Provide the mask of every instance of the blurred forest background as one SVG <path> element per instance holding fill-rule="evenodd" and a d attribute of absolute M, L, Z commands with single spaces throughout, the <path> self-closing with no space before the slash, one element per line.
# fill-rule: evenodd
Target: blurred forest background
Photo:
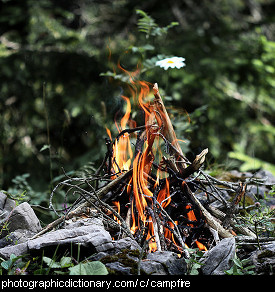
<path fill-rule="evenodd" d="M 32 203 L 48 206 L 50 189 L 63 174 L 62 167 L 69 175 L 81 170 L 92 171 L 100 165 L 105 153 L 106 126 L 111 129 L 113 136 L 118 134 L 113 120 L 123 115 L 126 106 L 121 94 L 129 96 L 127 84 L 130 80 L 117 66 L 118 61 L 127 71 L 134 71 L 138 65 L 141 70 L 137 79 L 158 83 L 178 138 L 187 141 L 181 144 L 185 153 L 192 157 L 205 148 L 209 148 L 206 165 L 211 169 L 226 169 L 235 168 L 243 171 L 263 168 L 275 173 L 275 0 L 196 0 L 168 1 L 146 0 L 0 0 L 0 189 L 6 190 L 15 196 L 22 196 L 32 199 Z M 155 65 L 156 61 L 171 56 L 185 57 L 185 68 L 164 70 Z M 138 120 L 139 116 L 138 109 L 133 107 L 132 116 Z"/>

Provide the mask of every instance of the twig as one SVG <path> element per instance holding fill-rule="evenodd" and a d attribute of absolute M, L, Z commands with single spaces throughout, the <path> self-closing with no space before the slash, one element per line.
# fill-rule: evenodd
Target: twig
<path fill-rule="evenodd" d="M 132 169 L 130 169 L 130 170 L 122 174 L 112 181 L 100 189 L 95 192 L 94 194 L 85 190 L 81 188 L 80 190 L 87 194 L 88 196 L 92 196 L 91 202 L 89 202 L 86 201 L 77 207 L 73 210 L 72 210 L 65 215 L 57 219 L 51 223 L 49 224 L 34 236 L 30 239 L 34 239 L 40 236 L 53 228 L 57 226 L 65 220 L 65 219 L 78 214 L 79 213 L 86 207 L 90 207 L 92 202 L 94 202 L 93 200 L 99 199 L 103 199 L 106 194 L 115 186 L 126 178 L 132 173 Z M 54 189 L 52 193 L 61 185 L 66 185 L 68 181 L 67 179 L 66 181 L 58 184 Z M 75 189 L 80 187 L 75 185 Z M 77 180 L 81 180 L 79 179 L 74 179 Z M 82 180 L 83 182 L 83 177 Z"/>
<path fill-rule="evenodd" d="M 119 213 L 117 212 L 110 206 L 109 205 L 98 198 L 97 198 L 96 202 L 98 203 L 105 208 L 109 210 L 120 220 L 120 224 L 118 223 L 113 219 L 108 216 L 103 212 L 102 213 L 101 208 L 98 208 L 94 202 L 82 194 L 82 192 L 80 192 L 81 196 L 86 200 L 86 202 L 95 208 L 106 218 L 119 226 L 119 228 L 123 229 L 123 230 L 130 238 L 134 240 L 134 238 L 129 229 L 126 223 Z"/>
<path fill-rule="evenodd" d="M 175 160 L 177 161 L 176 165 L 180 172 L 187 166 L 185 162 L 182 158 L 183 154 L 182 150 L 178 142 L 178 140 L 175 134 L 171 121 L 164 105 L 163 101 L 159 92 L 158 85 L 156 82 L 153 87 L 154 95 L 155 96 L 154 103 L 156 110 L 162 118 L 156 115 L 155 116 L 159 126 L 163 128 L 163 134 L 168 141 L 173 145 L 173 148 L 171 148 L 172 153 L 173 152 Z M 176 150 L 178 151 L 174 151 L 174 147 Z"/>
<path fill-rule="evenodd" d="M 237 232 L 244 235 L 248 236 L 253 237 L 255 238 L 255 234 L 247 228 L 243 226 L 234 221 L 236 220 L 232 219 L 229 222 L 230 226 Z M 212 206 L 208 206 L 207 208 L 209 212 L 213 214 L 213 216 L 214 216 L 222 221 L 223 221 L 226 215 L 225 213 L 216 208 Z"/>
<path fill-rule="evenodd" d="M 190 258 L 190 255 L 187 248 L 186 247 L 184 243 L 181 235 L 177 225 L 174 221 L 161 205 L 155 198 L 153 198 L 155 203 L 157 204 L 160 209 L 162 214 L 166 217 L 167 217 L 170 222 L 174 225 L 173 233 L 179 242 L 182 248 L 185 258 Z"/>
<path fill-rule="evenodd" d="M 189 194 L 192 200 L 198 207 L 204 216 L 209 226 L 216 230 L 217 230 L 218 234 L 223 238 L 234 237 L 229 231 L 222 227 L 222 225 L 205 209 L 200 202 L 186 184 L 185 184 Z"/>

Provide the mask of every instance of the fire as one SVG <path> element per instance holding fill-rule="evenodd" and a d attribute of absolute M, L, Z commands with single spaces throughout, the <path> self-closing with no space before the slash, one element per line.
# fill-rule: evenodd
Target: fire
<path fill-rule="evenodd" d="M 119 201 L 114 201 L 113 203 L 117 208 L 117 213 L 120 214 L 120 205 Z M 115 216 L 114 215 L 114 219 L 120 224 L 120 220 Z"/>
<path fill-rule="evenodd" d="M 187 214 L 188 219 L 191 221 L 197 221 L 197 219 L 193 210 L 190 210 Z M 195 242 L 198 248 L 201 250 L 207 251 L 207 248 L 201 243 L 197 240 Z M 186 207 L 187 210 L 191 209 L 191 207 L 192 206 L 188 205 Z M 193 227 L 194 226 L 193 224 L 189 224 L 189 226 Z"/>
<path fill-rule="evenodd" d="M 112 148 L 113 154 L 110 169 L 113 175 L 119 175 L 124 171 L 132 169 L 132 175 L 127 186 L 127 193 L 130 199 L 130 206 L 131 224 L 130 231 L 134 235 L 138 232 L 144 233 L 140 235 L 148 242 L 150 252 L 153 252 L 161 248 L 157 238 L 160 230 L 166 239 L 171 241 L 180 250 L 182 250 L 174 236 L 173 230 L 179 221 L 172 222 L 168 221 L 169 228 L 159 227 L 152 212 L 153 200 L 156 200 L 163 209 L 167 208 L 171 202 L 170 187 L 170 182 L 164 171 L 158 169 L 155 175 L 151 174 L 155 157 L 161 161 L 163 157 L 161 150 L 159 139 L 159 135 L 160 129 L 164 126 L 165 113 L 160 110 L 153 107 L 148 99 L 150 96 L 152 85 L 145 81 L 136 81 L 135 79 L 139 72 L 139 68 L 133 72 L 127 71 L 118 64 L 119 69 L 128 75 L 130 83 L 129 92 L 134 103 L 138 104 L 144 113 L 145 123 L 145 129 L 143 133 L 143 142 L 134 155 L 131 145 L 131 134 L 127 131 L 133 124 L 131 117 L 131 105 L 130 98 L 123 95 L 120 97 L 126 102 L 126 108 L 125 113 L 119 122 L 115 122 L 117 130 L 119 133 L 118 137 L 113 141 L 110 129 L 106 128 L 107 133 L 112 143 Z M 193 221 L 197 221 L 193 209 L 187 212 L 188 220 Z M 172 139 L 171 143 L 176 149 L 179 139 Z M 206 250 L 205 246 L 199 242 L 195 242 L 201 250 Z M 119 202 L 114 202 L 119 214 L 120 212 L 120 206 Z M 154 181 L 154 186 L 150 182 Z M 187 205 L 187 209 L 192 207 Z M 120 221 L 116 217 L 115 220 Z"/>
<path fill-rule="evenodd" d="M 113 145 L 113 154 L 112 171 L 115 173 L 120 173 L 124 170 L 129 170 L 130 168 L 133 156 L 133 152 L 132 151 L 130 142 L 130 138 L 128 134 L 124 134 L 118 139 L 120 140 L 115 140 L 115 142 Z M 130 118 L 131 108 L 131 104 L 129 98 L 124 96 L 120 96 L 126 101 L 127 108 L 126 106 L 126 112 L 122 118 L 120 124 L 115 123 L 118 131 L 120 133 L 124 130 L 125 130 Z M 107 127 L 106 129 L 107 133 L 110 139 L 112 140 L 111 132 Z"/>

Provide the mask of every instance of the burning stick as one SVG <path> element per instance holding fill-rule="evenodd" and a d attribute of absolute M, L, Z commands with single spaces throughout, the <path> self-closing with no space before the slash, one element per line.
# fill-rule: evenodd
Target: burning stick
<path fill-rule="evenodd" d="M 156 82 L 153 87 L 154 93 L 155 98 L 154 103 L 156 109 L 155 113 L 155 117 L 159 126 L 163 129 L 163 134 L 164 136 L 173 147 L 169 147 L 170 152 L 174 154 L 173 155 L 176 161 L 175 164 L 180 172 L 181 172 L 187 167 L 186 163 L 187 159 L 186 160 L 184 156 L 181 148 L 179 144 L 170 119 L 165 107 L 162 99 L 158 89 L 158 85 Z"/>
<path fill-rule="evenodd" d="M 186 188 L 191 198 L 201 211 L 205 218 L 208 225 L 217 231 L 219 235 L 223 238 L 234 237 L 229 231 L 222 227 L 222 225 L 205 209 L 200 202 L 189 188 L 188 185 Z"/>

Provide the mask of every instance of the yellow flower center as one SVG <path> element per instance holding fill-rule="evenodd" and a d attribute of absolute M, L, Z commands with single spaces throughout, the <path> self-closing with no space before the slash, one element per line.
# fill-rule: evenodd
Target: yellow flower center
<path fill-rule="evenodd" d="M 174 63 L 174 61 L 170 60 L 168 60 L 167 63 Z"/>

